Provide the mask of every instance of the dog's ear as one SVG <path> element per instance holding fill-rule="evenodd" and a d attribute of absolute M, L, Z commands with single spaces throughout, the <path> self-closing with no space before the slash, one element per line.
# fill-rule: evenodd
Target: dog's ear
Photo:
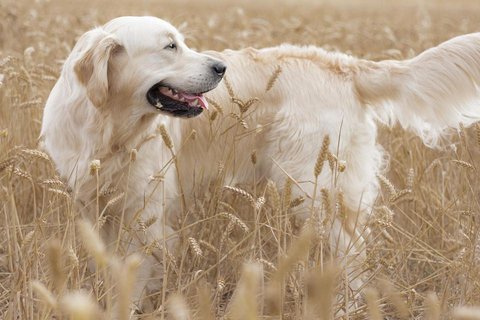
<path fill-rule="evenodd" d="M 123 48 L 117 39 L 112 35 L 99 28 L 86 32 L 77 43 L 80 47 L 81 52 L 78 59 L 74 65 L 74 70 L 78 79 L 86 88 L 87 96 L 96 107 L 100 107 L 104 105 L 108 97 L 109 84 L 108 75 L 109 63 L 115 53 L 119 52 Z"/>

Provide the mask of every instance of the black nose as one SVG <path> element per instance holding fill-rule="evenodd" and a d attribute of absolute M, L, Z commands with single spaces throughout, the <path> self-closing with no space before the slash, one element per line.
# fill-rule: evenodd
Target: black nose
<path fill-rule="evenodd" d="M 220 77 L 224 75 L 227 67 L 226 66 L 226 65 L 220 62 L 217 62 L 212 65 L 212 70 Z"/>

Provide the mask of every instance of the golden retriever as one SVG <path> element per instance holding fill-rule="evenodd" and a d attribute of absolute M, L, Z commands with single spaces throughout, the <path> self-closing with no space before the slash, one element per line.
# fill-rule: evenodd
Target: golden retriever
<path fill-rule="evenodd" d="M 125 225 L 136 219 L 156 221 L 148 228 L 145 237 L 127 247 L 127 253 L 154 241 L 161 241 L 170 231 L 166 213 L 178 211 L 176 198 L 181 195 L 188 201 L 194 189 L 205 188 L 217 173 L 217 163 L 225 163 L 226 181 L 231 185 L 266 178 L 280 185 L 288 175 L 295 183 L 294 193 L 315 200 L 314 210 L 322 215 L 322 196 L 313 193 L 325 187 L 334 198 L 342 195 L 347 211 L 347 217 L 333 216 L 330 232 L 331 245 L 345 261 L 347 268 L 362 261 L 364 253 L 363 240 L 367 232 L 365 221 L 379 192 L 378 175 L 386 165 L 383 149 L 376 142 L 378 121 L 391 125 L 399 122 L 404 128 L 413 130 L 429 145 L 435 146 L 444 129 L 471 124 L 479 119 L 480 33 L 460 36 L 429 50 L 410 60 L 373 62 L 338 53 L 327 52 L 319 48 L 284 45 L 268 49 L 197 53 L 187 48 L 180 33 L 168 23 L 154 17 L 120 17 L 83 35 L 66 61 L 61 75 L 46 104 L 41 134 L 45 148 L 53 159 L 61 176 L 68 181 L 81 207 L 93 217 L 98 210 L 97 194 L 113 188 L 126 196 L 117 217 Z M 138 300 L 154 269 L 152 263 L 145 260 L 135 294 Z M 228 71 L 224 82 L 207 95 L 216 112 L 224 115 L 213 122 L 211 117 L 201 113 L 209 104 L 202 94 L 215 88 L 226 71 L 226 63 Z M 325 157 L 334 159 L 333 164 L 317 171 Z M 101 169 L 92 173 L 92 160 L 100 160 Z M 155 137 L 159 132 L 170 136 L 165 143 Z M 179 156 L 172 158 L 171 146 L 181 149 Z M 256 149 L 256 166 L 252 165 L 250 156 Z M 186 142 L 194 129 L 196 133 L 195 141 Z M 318 161 L 323 144 L 325 151 Z M 304 216 L 312 211 L 305 208 Z"/>

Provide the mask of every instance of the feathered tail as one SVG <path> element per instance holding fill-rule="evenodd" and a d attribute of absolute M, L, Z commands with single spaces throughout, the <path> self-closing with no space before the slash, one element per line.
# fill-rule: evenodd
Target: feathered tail
<path fill-rule="evenodd" d="M 384 122 L 391 125 L 398 121 L 404 128 L 412 130 L 420 136 L 427 145 L 435 146 L 440 135 L 449 127 L 457 128 L 462 123 L 466 126 L 480 120 L 480 33 L 474 33 L 454 38 L 424 52 L 412 59 L 403 61 L 383 61 L 379 62 L 361 61 L 360 70 L 355 78 L 355 87 L 360 101 L 371 108 L 378 117 Z"/>

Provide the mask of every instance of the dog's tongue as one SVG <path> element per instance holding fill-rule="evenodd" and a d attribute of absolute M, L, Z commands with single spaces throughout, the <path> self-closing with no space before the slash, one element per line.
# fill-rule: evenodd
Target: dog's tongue
<path fill-rule="evenodd" d="M 174 91 L 174 90 L 167 87 L 160 87 L 159 89 L 160 93 L 169 97 L 175 100 L 188 103 L 189 106 L 194 107 L 200 107 L 206 109 L 208 109 L 208 103 L 205 97 L 201 94 L 192 94 L 181 92 Z"/>
<path fill-rule="evenodd" d="M 186 101 L 191 102 L 195 102 L 193 101 L 198 100 L 198 104 L 201 108 L 208 109 L 208 103 L 205 97 L 201 94 L 195 95 L 196 94 L 178 93 L 179 96 L 183 97 Z"/>

